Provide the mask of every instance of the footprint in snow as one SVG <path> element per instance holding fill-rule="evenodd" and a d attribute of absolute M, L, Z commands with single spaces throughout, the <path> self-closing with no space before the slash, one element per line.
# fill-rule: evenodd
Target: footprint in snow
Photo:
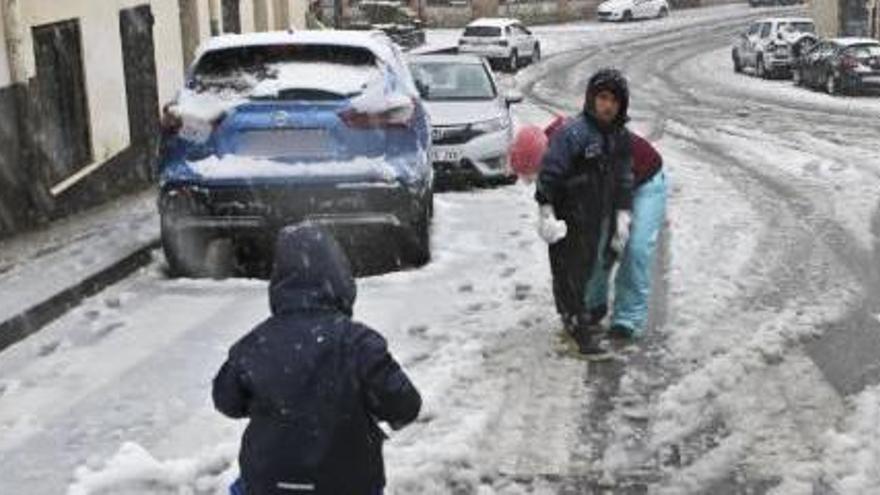
<path fill-rule="evenodd" d="M 532 286 L 528 284 L 516 284 L 514 292 L 514 299 L 517 301 L 523 301 L 531 297 L 532 293 Z"/>
<path fill-rule="evenodd" d="M 416 325 L 409 328 L 407 332 L 410 336 L 417 337 L 424 337 L 427 333 L 430 328 L 426 325 Z"/>
<path fill-rule="evenodd" d="M 61 342 L 57 340 L 45 344 L 40 347 L 37 352 L 38 357 L 45 357 L 49 356 L 53 354 L 57 351 L 60 346 Z"/>

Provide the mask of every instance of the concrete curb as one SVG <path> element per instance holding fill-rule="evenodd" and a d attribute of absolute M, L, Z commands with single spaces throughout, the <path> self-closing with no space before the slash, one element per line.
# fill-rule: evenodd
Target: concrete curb
<path fill-rule="evenodd" d="M 83 300 L 118 282 L 152 261 L 151 251 L 160 246 L 160 240 L 155 238 L 123 257 L 93 273 L 69 287 L 60 288 L 53 296 L 38 302 L 0 323 L 0 351 L 1 351 L 35 333 L 64 314 Z"/>

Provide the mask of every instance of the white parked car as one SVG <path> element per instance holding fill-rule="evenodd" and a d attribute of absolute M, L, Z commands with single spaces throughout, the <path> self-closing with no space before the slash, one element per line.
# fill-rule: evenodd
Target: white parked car
<path fill-rule="evenodd" d="M 816 32 L 815 22 L 809 18 L 769 18 L 753 22 L 746 32 L 742 33 L 733 46 L 732 55 L 734 71 L 738 73 L 748 68 L 753 68 L 757 76 L 763 78 L 769 78 L 775 75 L 790 75 L 793 61 L 792 47 L 804 36 L 813 36 Z"/>
<path fill-rule="evenodd" d="M 509 168 L 507 156 L 513 135 L 510 106 L 522 100 L 522 95 L 518 93 L 502 94 L 485 59 L 474 55 L 426 55 L 410 58 L 410 67 L 432 123 L 432 161 L 435 173 L 435 181 L 441 184 L 462 179 L 469 182 L 485 183 L 489 182 L 502 183 L 515 181 L 515 176 Z"/>
<path fill-rule="evenodd" d="M 493 18 L 477 19 L 466 27 L 459 41 L 459 53 L 474 54 L 487 58 L 491 62 L 498 63 L 513 73 L 526 62 L 537 62 L 541 56 L 541 48 L 539 40 L 523 25 L 517 19 Z"/>
<path fill-rule="evenodd" d="M 597 11 L 597 16 L 600 21 L 618 21 L 627 22 L 639 19 L 648 19 L 665 17 L 669 15 L 670 8 L 667 0 L 607 0 L 599 5 Z"/>

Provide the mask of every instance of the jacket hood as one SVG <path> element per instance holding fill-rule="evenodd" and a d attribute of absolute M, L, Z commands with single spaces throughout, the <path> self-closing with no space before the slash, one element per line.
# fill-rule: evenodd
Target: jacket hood
<path fill-rule="evenodd" d="M 609 91 L 613 93 L 620 102 L 620 110 L 617 118 L 613 125 L 616 127 L 623 127 L 629 120 L 628 112 L 630 101 L 630 94 L 627 81 L 621 72 L 615 69 L 602 69 L 597 72 L 591 77 L 586 92 L 585 113 L 595 121 L 595 100 L 597 95 L 603 91 Z"/>
<path fill-rule="evenodd" d="M 269 288 L 271 311 L 275 314 L 315 311 L 339 311 L 351 317 L 356 297 L 356 285 L 348 259 L 335 239 L 324 229 L 311 225 L 285 227 L 279 234 L 277 239 L 273 269 Z"/>

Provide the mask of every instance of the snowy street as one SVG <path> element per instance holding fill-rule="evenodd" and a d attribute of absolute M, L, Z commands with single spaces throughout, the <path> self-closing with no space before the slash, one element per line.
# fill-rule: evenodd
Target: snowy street
<path fill-rule="evenodd" d="M 542 62 L 500 79 L 527 97 L 514 111 L 517 123 L 546 124 L 554 114 L 578 112 L 587 78 L 599 67 L 617 66 L 628 75 L 632 92 L 632 128 L 658 144 L 672 186 L 667 226 L 662 236 L 648 336 L 618 353 L 616 361 L 591 364 L 567 352 L 553 304 L 545 245 L 535 233 L 534 185 L 524 185 L 437 194 L 432 260 L 425 268 L 360 279 L 355 317 L 380 331 L 425 398 L 418 423 L 392 435 L 385 447 L 389 494 L 480 494 L 671 493 L 871 494 L 880 488 L 880 159 L 880 97 L 832 97 L 779 80 L 768 81 L 733 72 L 729 45 L 750 21 L 774 11 L 737 5 L 677 12 L 662 20 L 624 24 L 578 23 L 534 28 L 545 48 Z M 238 440 L 244 425 L 220 416 L 210 401 L 211 381 L 229 346 L 269 314 L 265 281 L 168 279 L 159 249 L 149 266 L 89 299 L 50 325 L 0 354 L 0 493 L 55 494 L 224 494 L 237 473 Z M 454 39 L 454 31 L 429 32 L 429 43 Z"/>

